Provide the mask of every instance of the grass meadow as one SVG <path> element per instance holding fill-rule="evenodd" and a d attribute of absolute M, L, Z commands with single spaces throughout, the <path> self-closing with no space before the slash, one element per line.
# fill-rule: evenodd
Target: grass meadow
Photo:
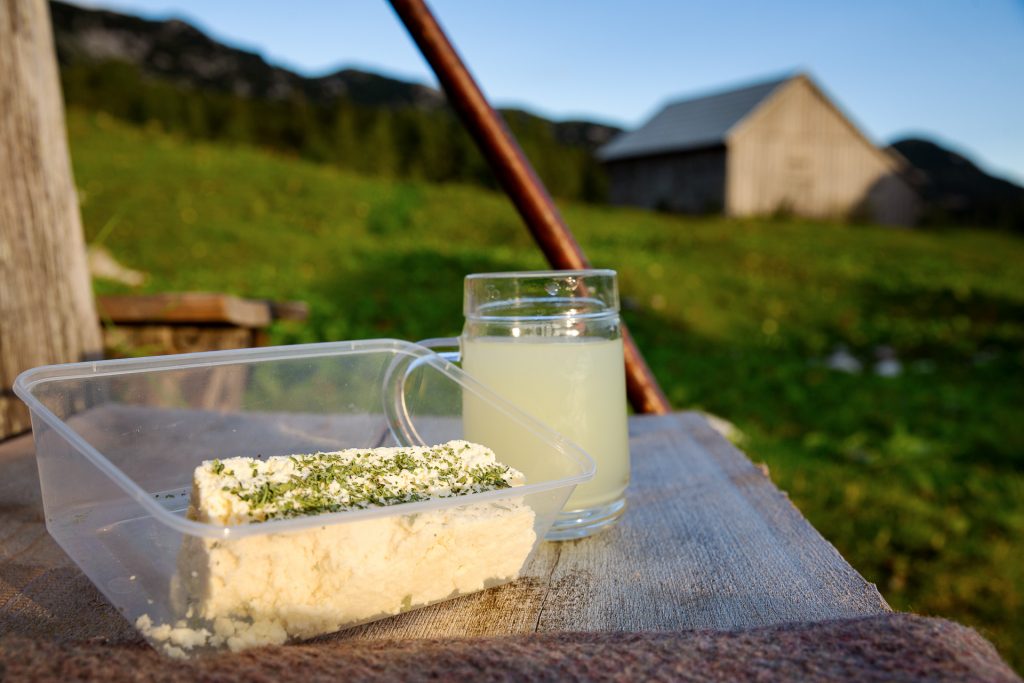
<path fill-rule="evenodd" d="M 562 211 L 595 265 L 619 270 L 627 321 L 676 409 L 704 409 L 730 420 L 741 430 L 741 445 L 754 461 L 767 463 L 773 479 L 814 524 L 899 609 L 949 617 L 978 627 L 1020 671 L 1024 665 L 1024 585 L 1024 239 L 985 231 L 910 231 L 806 221 L 680 218 L 635 210 L 566 203 Z M 355 174 L 248 148 L 188 143 L 154 130 L 127 127 L 108 118 L 72 110 L 67 121 L 87 240 L 105 246 L 123 263 L 151 276 L 140 291 L 212 290 L 252 297 L 307 300 L 312 310 L 307 324 L 281 324 L 272 331 L 277 343 L 382 337 L 417 338 L 457 334 L 461 325 L 461 279 L 468 272 L 543 268 L 545 263 L 504 196 L 471 186 L 403 182 Z M 823 361 L 842 344 L 865 368 L 853 374 L 830 370 Z M 875 375 L 876 356 L 892 352 L 902 365 L 901 375 Z M 98 280 L 101 292 L 127 291 L 124 286 Z"/>

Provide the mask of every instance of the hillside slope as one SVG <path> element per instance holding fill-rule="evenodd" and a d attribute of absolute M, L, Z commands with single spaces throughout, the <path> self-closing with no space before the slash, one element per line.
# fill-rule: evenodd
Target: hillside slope
<path fill-rule="evenodd" d="M 675 407 L 708 409 L 737 423 L 751 458 L 768 463 L 773 477 L 816 526 L 898 608 L 945 615 L 982 627 L 1020 668 L 1024 657 L 1014 645 L 1024 639 L 1024 566 L 1014 560 L 1024 553 L 1024 342 L 1024 241 L 1003 234 L 951 231 L 938 234 L 799 222 L 689 220 L 641 212 L 567 203 L 563 211 L 595 265 L 619 269 L 626 306 L 625 317 Z M 255 297 L 304 299 L 312 305 L 309 325 L 275 329 L 277 342 L 393 337 L 415 339 L 459 333 L 461 322 L 461 280 L 469 272 L 540 268 L 543 262 L 504 196 L 474 187 L 391 181 L 281 157 L 244 147 L 196 144 L 73 110 L 68 113 L 71 145 L 88 240 L 103 242 L 123 264 L 150 273 L 149 290 L 215 290 Z M 841 344 L 865 365 L 866 371 L 849 374 L 829 369 L 823 360 Z M 894 356 L 903 366 L 897 377 L 873 373 L 877 358 Z"/>
<path fill-rule="evenodd" d="M 1024 187 L 986 173 L 968 158 L 928 140 L 916 138 L 908 138 L 893 143 L 891 147 L 908 160 L 920 175 L 919 191 L 931 216 L 925 216 L 933 223 L 953 223 L 991 226 L 1024 231 Z"/>

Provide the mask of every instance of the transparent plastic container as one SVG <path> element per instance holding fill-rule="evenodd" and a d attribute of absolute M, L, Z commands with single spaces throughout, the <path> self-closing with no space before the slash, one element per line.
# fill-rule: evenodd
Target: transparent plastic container
<path fill-rule="evenodd" d="M 30 407 L 47 529 L 101 592 L 159 649 L 173 656 L 301 639 L 385 617 L 514 580 L 542 540 L 577 484 L 594 476 L 594 462 L 579 447 L 512 406 L 441 357 L 418 345 L 396 340 L 368 340 L 70 364 L 37 368 L 20 374 L 13 389 Z M 493 420 L 522 433 L 517 451 L 495 453 L 500 461 L 525 473 L 527 484 L 503 490 L 375 508 L 233 526 L 204 523 L 187 518 L 193 469 L 204 460 L 237 456 L 269 456 L 385 446 L 431 445 L 463 438 L 462 401 L 491 412 Z M 432 547 L 424 538 L 431 533 L 445 542 Z"/>

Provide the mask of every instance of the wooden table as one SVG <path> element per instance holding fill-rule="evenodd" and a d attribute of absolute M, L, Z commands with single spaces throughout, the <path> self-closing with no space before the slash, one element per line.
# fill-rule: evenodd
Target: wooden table
<path fill-rule="evenodd" d="M 344 638 L 364 639 L 450 637 L 568 631 L 676 631 L 695 628 L 730 629 L 883 614 L 891 610 L 873 585 L 865 581 L 801 515 L 764 473 L 709 426 L 704 417 L 693 412 L 663 416 L 636 416 L 630 422 L 633 474 L 627 514 L 617 527 L 580 542 L 544 543 L 521 579 L 511 584 L 346 631 Z M 46 533 L 30 436 L 0 443 L 0 634 L 18 634 L 38 639 L 79 641 L 98 637 L 109 643 L 137 641 L 135 632 Z"/>

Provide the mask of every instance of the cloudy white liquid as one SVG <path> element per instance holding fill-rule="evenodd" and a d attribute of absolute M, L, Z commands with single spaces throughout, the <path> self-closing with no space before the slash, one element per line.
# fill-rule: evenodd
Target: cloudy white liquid
<path fill-rule="evenodd" d="M 528 337 L 514 338 L 494 338 L 462 339 L 462 365 L 468 373 L 522 409 L 578 444 L 597 462 L 596 474 L 592 480 L 578 486 L 566 506 L 567 510 L 587 509 L 609 504 L 622 496 L 629 480 L 629 459 L 623 345 L 621 339 Z M 491 447 L 500 456 L 503 450 L 517 451 L 523 446 L 517 445 L 517 429 L 493 418 L 474 401 L 466 399 L 463 409 L 466 439 Z"/>

